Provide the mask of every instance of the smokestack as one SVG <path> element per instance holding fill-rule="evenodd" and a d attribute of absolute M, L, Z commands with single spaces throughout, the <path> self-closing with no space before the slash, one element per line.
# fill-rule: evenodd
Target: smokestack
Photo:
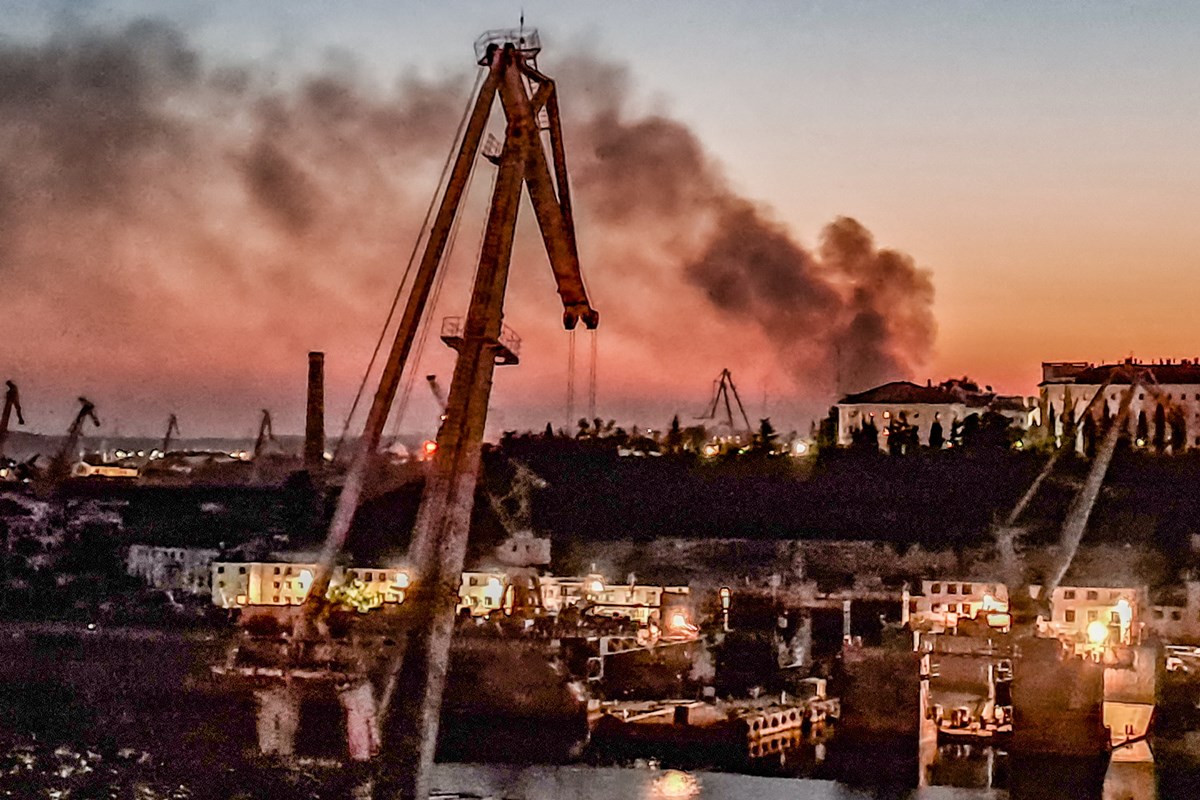
<path fill-rule="evenodd" d="M 309 353 L 308 387 L 307 394 L 306 431 L 304 455 L 305 468 L 311 471 L 322 469 L 324 462 L 325 441 L 324 418 L 324 353 L 315 351 Z"/>

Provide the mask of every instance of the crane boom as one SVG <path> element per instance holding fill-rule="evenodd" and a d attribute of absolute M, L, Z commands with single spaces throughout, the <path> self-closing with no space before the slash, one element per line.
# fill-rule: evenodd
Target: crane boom
<path fill-rule="evenodd" d="M 256 439 L 253 453 L 256 460 L 262 455 L 265 445 L 270 441 L 274 441 L 271 416 L 268 409 L 262 409 L 260 425 Z"/>
<path fill-rule="evenodd" d="M 8 434 L 11 416 L 15 410 L 18 425 L 25 425 L 21 406 L 18 388 L 14 382 L 10 380 L 6 382 L 6 391 L 3 409 L 0 413 L 0 459 L 4 454 L 4 447 Z"/>
<path fill-rule="evenodd" d="M 176 414 L 172 413 L 169 416 L 166 430 L 161 447 L 161 453 L 165 456 L 169 450 L 172 440 L 172 435 L 180 435 Z"/>
<path fill-rule="evenodd" d="M 46 479 L 51 486 L 57 485 L 69 475 L 70 468 L 69 461 L 71 455 L 78 447 L 85 422 L 90 419 L 97 428 L 101 424 L 96 414 L 94 404 L 85 397 L 81 397 L 77 399 L 80 404 L 80 409 L 69 428 L 66 437 L 47 470 Z"/>

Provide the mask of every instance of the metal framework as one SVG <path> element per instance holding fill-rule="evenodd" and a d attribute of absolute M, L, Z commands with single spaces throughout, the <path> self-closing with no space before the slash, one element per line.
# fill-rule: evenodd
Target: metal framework
<path fill-rule="evenodd" d="M 580 271 L 555 83 L 533 64 L 540 47 L 536 30 L 487 33 L 476 42 L 476 55 L 487 74 L 471 109 L 399 323 L 305 601 L 293 621 L 293 635 L 281 644 L 259 643 L 284 660 L 271 674 L 335 681 L 346 707 L 351 756 L 359 761 L 375 757 L 376 796 L 427 798 L 441 705 L 494 370 L 497 364 L 515 362 L 517 338 L 503 325 L 503 308 L 521 193 L 527 187 L 564 309 L 563 326 L 572 331 L 579 321 L 594 330 L 599 316 L 590 305 Z M 468 314 L 450 333 L 457 360 L 408 555 L 410 579 L 402 614 L 378 622 L 388 629 L 383 637 L 363 636 L 358 645 L 333 641 L 324 622 L 332 610 L 327 597 L 333 570 L 346 543 L 373 456 L 377 450 L 415 339 L 426 316 L 426 310 L 497 96 L 506 122 L 499 154 L 489 158 L 498 168 Z M 291 691 L 286 681 L 263 695 L 277 720 L 290 717 L 278 695 Z M 401 733 L 398 741 L 379 744 L 385 729 Z M 330 665 L 339 660 L 359 665 L 339 672 Z M 386 720 L 393 697 L 397 699 L 394 720 Z M 357 651 L 331 661 L 329 652 Z M 247 650 L 264 648 L 247 639 Z"/>

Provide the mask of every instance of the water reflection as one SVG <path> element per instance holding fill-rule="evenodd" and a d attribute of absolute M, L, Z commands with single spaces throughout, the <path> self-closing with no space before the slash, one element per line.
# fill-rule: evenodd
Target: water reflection
<path fill-rule="evenodd" d="M 687 800 L 698 797 L 700 793 L 700 784 L 697 777 L 687 772 L 672 769 L 664 772 L 650 783 L 648 798 L 652 800 Z"/>

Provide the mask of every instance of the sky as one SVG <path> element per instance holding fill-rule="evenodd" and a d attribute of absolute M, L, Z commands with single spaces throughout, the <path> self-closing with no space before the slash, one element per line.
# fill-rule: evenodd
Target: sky
<path fill-rule="evenodd" d="M 865 389 L 864 380 L 972 378 L 1006 393 L 1035 394 L 1042 360 L 1193 357 L 1198 257 L 1200 74 L 1194 67 L 1200 8 L 1190 3 L 529 2 L 6 2 L 0 89 L 0 206 L 0 373 L 18 382 L 32 429 L 63 430 L 81 393 L 95 401 L 107 433 L 155 433 L 175 411 L 185 435 L 250 435 L 264 406 L 285 432 L 301 430 L 307 350 L 327 352 L 329 429 L 341 429 L 475 78 L 471 44 L 482 30 L 515 26 L 522 12 L 544 39 L 538 66 L 559 81 L 585 280 L 603 320 L 597 338 L 597 415 L 661 429 L 675 413 L 686 424 L 703 412 L 720 370 L 731 368 L 750 416 L 801 430 L 840 393 Z M 566 424 L 567 342 L 537 230 L 524 221 L 516 250 L 506 320 L 525 340 L 521 365 L 497 370 L 490 431 Z M 479 173 L 434 318 L 462 313 L 485 206 L 487 174 Z M 431 335 L 418 363 L 400 429 L 431 432 L 438 416 L 423 375 L 450 380 L 452 355 Z M 586 413 L 589 335 L 579 333 L 574 417 Z M 139 63 L 86 60 L 99 42 Z M 339 90 L 324 106 L 308 91 L 315 83 Z M 99 90 L 78 76 L 108 69 Z"/>

